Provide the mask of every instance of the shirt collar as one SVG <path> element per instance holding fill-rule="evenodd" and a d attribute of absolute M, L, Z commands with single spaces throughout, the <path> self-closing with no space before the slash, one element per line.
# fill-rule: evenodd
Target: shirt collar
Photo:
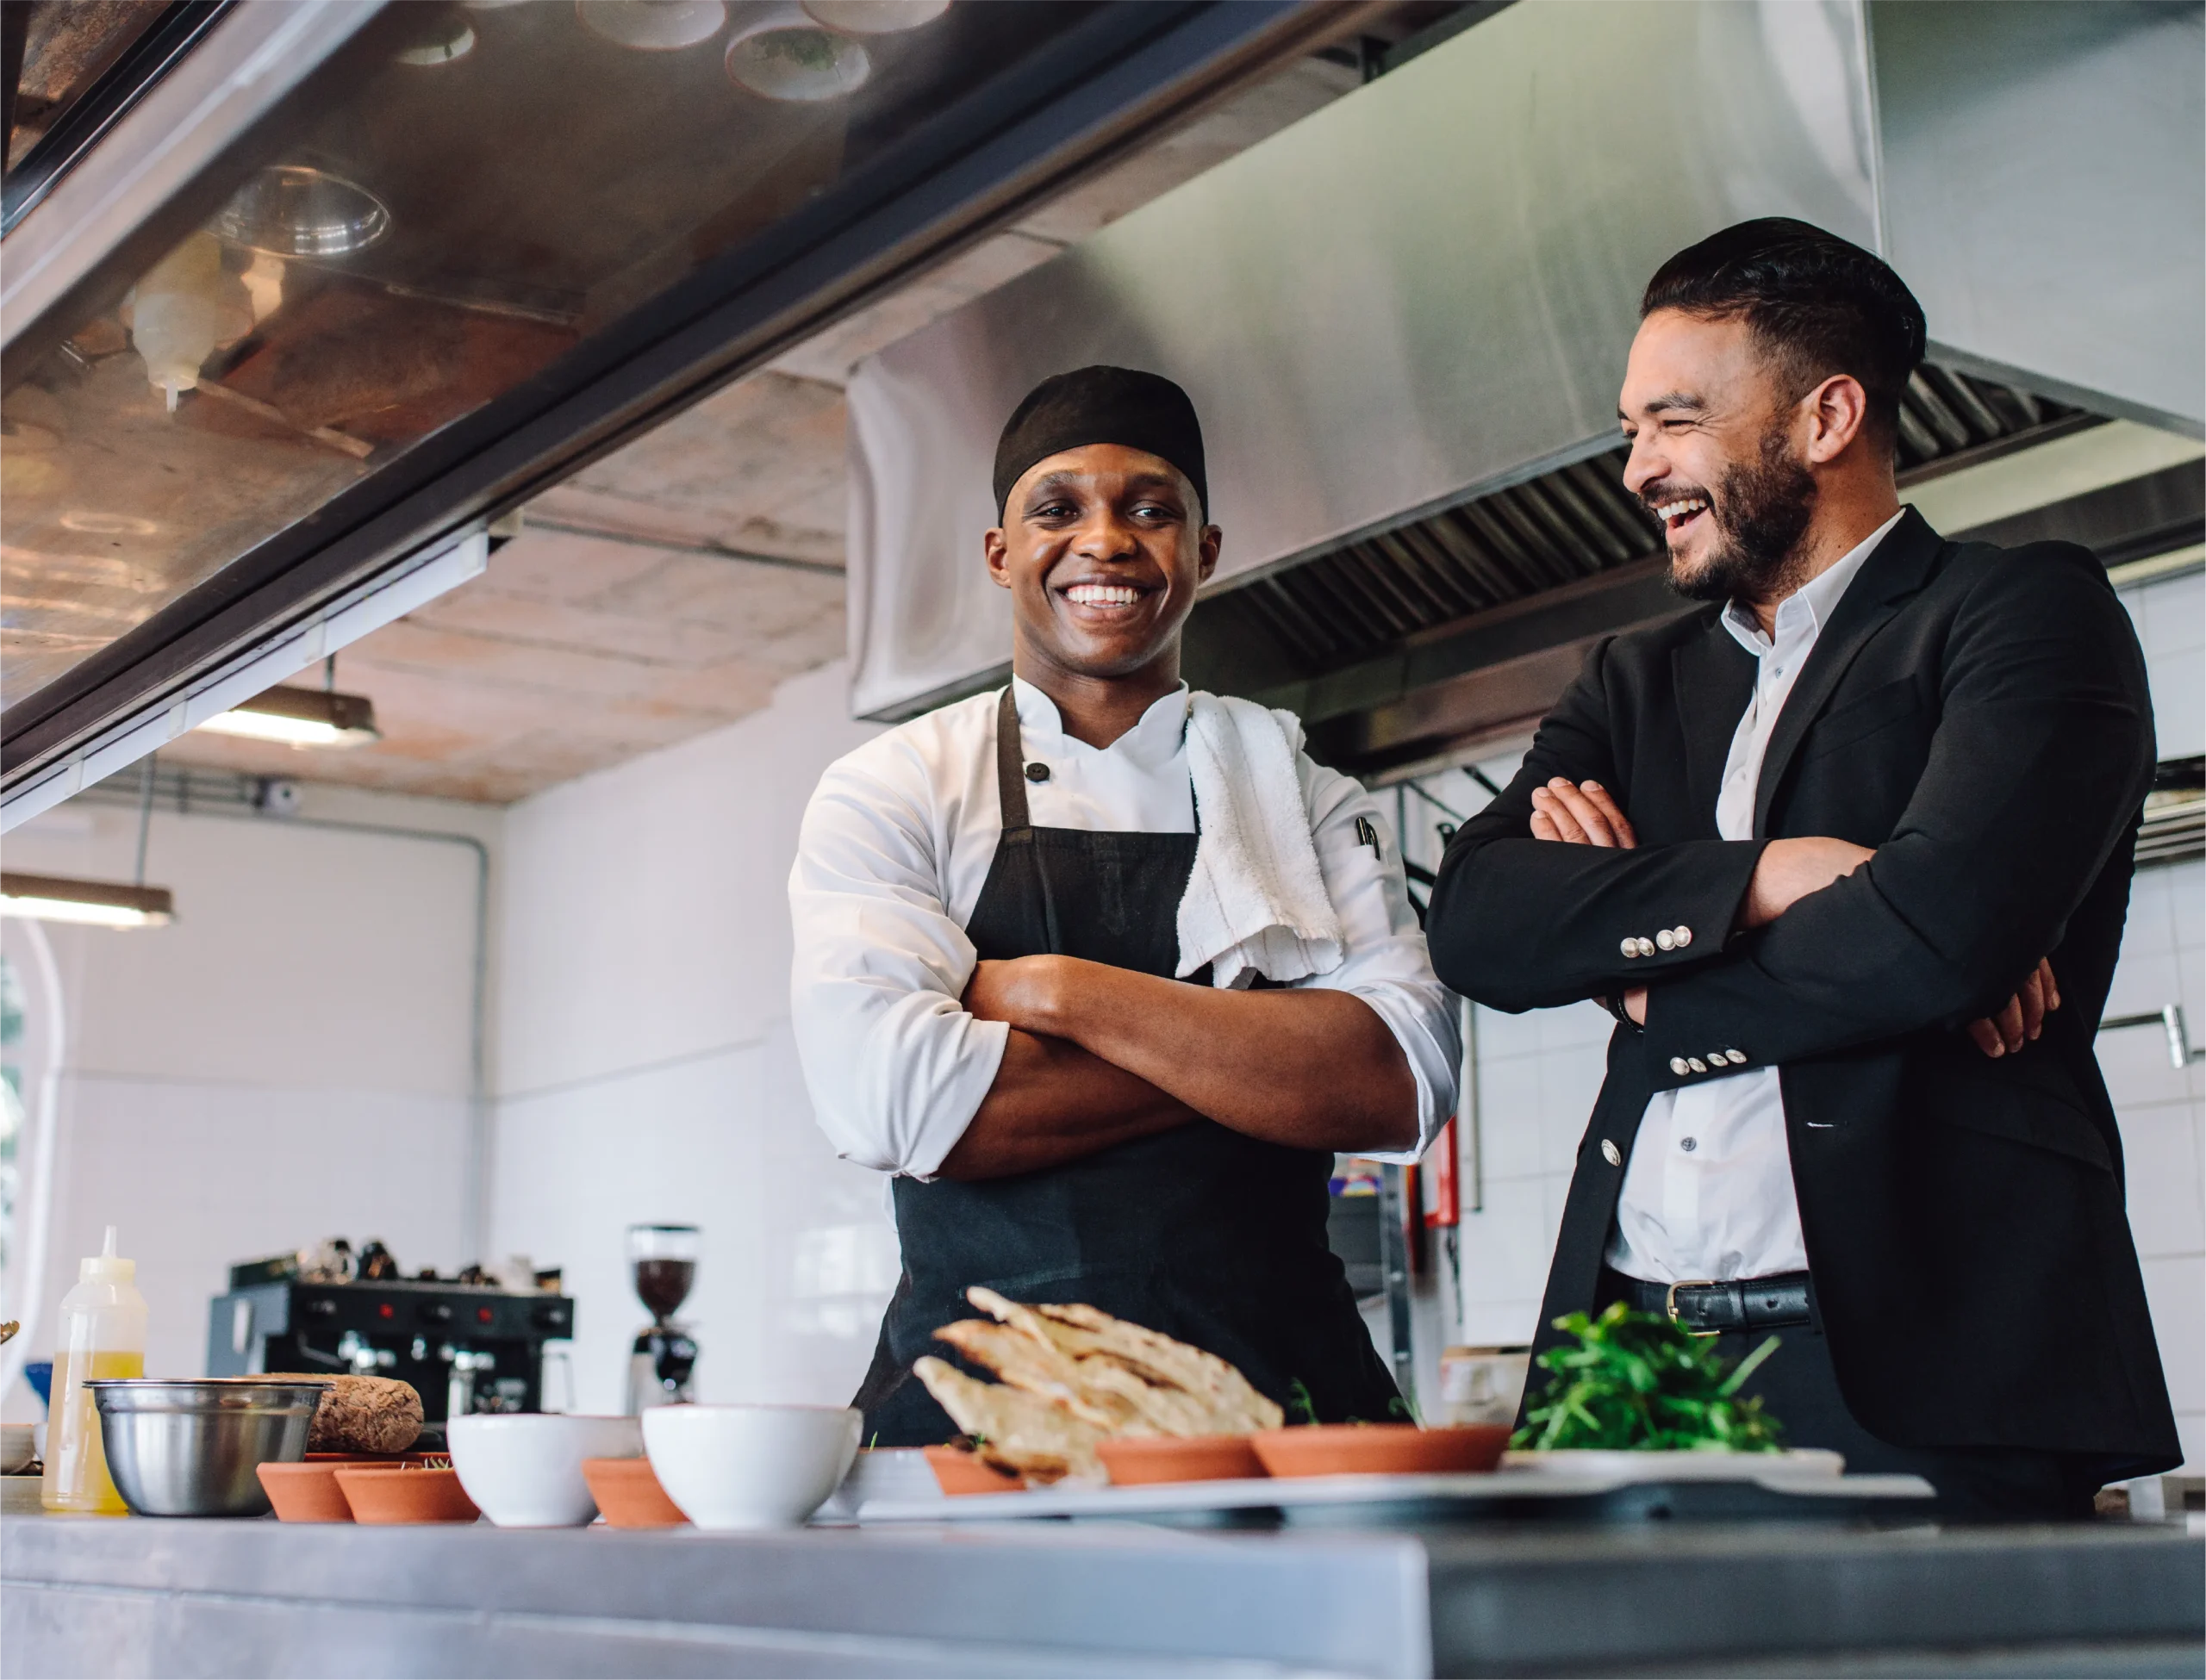
<path fill-rule="evenodd" d="M 1190 691 L 1184 681 L 1152 704 L 1130 730 L 1107 748 L 1099 750 L 1065 733 L 1059 709 L 1045 693 L 1023 678 L 1013 676 L 1014 700 L 1023 731 L 1038 744 L 1046 740 L 1048 750 L 1060 753 L 1100 752 L 1122 755 L 1144 768 L 1159 768 L 1169 763 L 1183 749 Z"/>
<path fill-rule="evenodd" d="M 1773 650 L 1776 641 L 1804 634 L 1812 640 L 1828 623 L 1849 585 L 1876 547 L 1904 516 L 1904 507 L 1834 564 L 1813 578 L 1779 604 L 1776 618 L 1776 638 L 1765 636 L 1752 607 L 1733 600 L 1721 616 L 1725 628 L 1741 645 L 1758 657 Z"/>

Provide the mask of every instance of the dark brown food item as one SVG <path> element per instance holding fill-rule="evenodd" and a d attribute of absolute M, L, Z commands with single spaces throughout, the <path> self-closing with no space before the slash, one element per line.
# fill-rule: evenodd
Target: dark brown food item
<path fill-rule="evenodd" d="M 347 1375 L 330 1376 L 296 1372 L 267 1374 L 272 1379 L 327 1381 L 332 1385 L 322 1396 L 310 1428 L 306 1451 L 312 1453 L 402 1453 L 412 1446 L 424 1426 L 424 1411 L 419 1394 L 408 1383 L 391 1378 Z"/>

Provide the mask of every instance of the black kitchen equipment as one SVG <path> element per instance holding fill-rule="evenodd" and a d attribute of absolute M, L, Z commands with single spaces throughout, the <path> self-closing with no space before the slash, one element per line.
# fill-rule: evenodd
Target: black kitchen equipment
<path fill-rule="evenodd" d="M 633 1285 L 639 1299 L 652 1316 L 652 1322 L 638 1334 L 632 1346 L 627 1390 L 627 1411 L 633 1416 L 652 1406 L 684 1403 L 694 1398 L 691 1384 L 698 1350 L 692 1336 L 673 1319 L 692 1290 L 701 1245 L 701 1231 L 694 1225 L 639 1224 L 628 1228 L 626 1244 Z"/>
<path fill-rule="evenodd" d="M 541 1411 L 544 1344 L 573 1336 L 574 1302 L 551 1291 L 515 1292 L 439 1280 L 312 1281 L 267 1275 L 269 1262 L 251 1262 L 233 1268 L 231 1290 L 211 1302 L 207 1366 L 209 1376 L 236 1376 L 272 1372 L 383 1376 L 406 1381 L 420 1392 L 427 1424 L 439 1427 L 454 1414 Z"/>

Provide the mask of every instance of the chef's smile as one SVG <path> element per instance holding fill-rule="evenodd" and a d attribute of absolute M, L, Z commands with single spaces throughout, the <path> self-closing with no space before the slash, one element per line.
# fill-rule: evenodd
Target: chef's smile
<path fill-rule="evenodd" d="M 1102 626 L 1130 623 L 1149 610 L 1154 597 L 1162 592 L 1162 586 L 1119 578 L 1082 578 L 1061 583 L 1052 582 L 1050 589 L 1076 621 Z"/>

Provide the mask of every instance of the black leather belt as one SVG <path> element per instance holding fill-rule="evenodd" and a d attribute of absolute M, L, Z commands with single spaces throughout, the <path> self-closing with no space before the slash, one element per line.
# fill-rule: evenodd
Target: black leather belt
<path fill-rule="evenodd" d="M 1717 1335 L 1727 1331 L 1810 1323 L 1809 1274 L 1803 1272 L 1754 1279 L 1723 1281 L 1693 1280 L 1668 1285 L 1623 1278 L 1627 1301 L 1639 1310 L 1661 1314 L 1695 1335 Z"/>

